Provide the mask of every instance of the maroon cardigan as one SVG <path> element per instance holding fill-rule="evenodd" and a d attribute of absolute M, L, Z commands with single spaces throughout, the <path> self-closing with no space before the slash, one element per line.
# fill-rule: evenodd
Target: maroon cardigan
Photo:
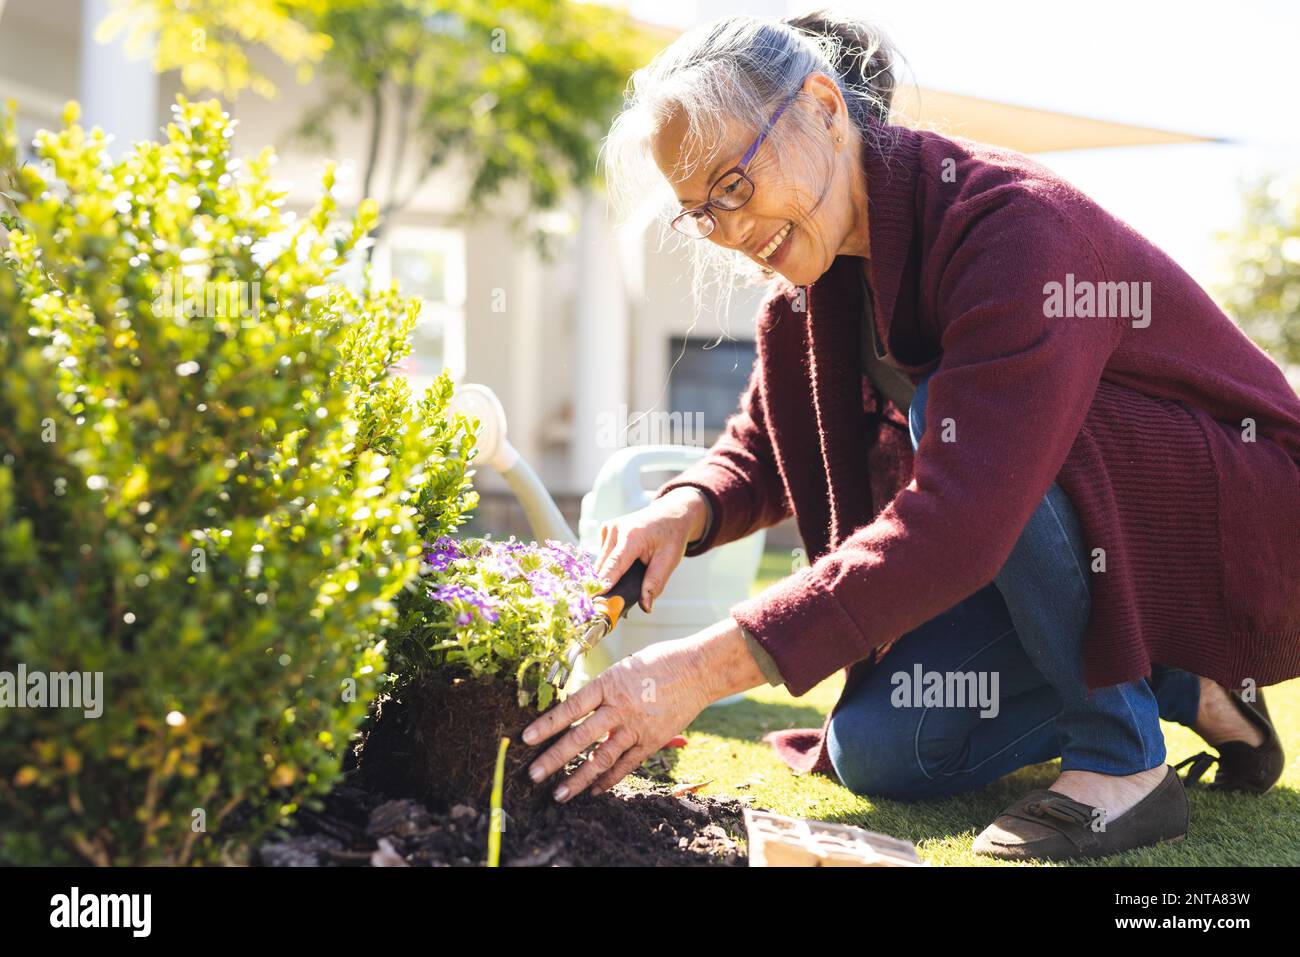
<path fill-rule="evenodd" d="M 805 291 L 779 278 L 758 312 L 756 364 L 740 406 L 707 456 L 657 491 L 692 485 L 708 498 L 715 516 L 706 535 L 685 553 L 696 555 L 794 515 L 811 564 L 730 609 L 773 658 L 791 694 L 801 695 L 843 666 L 856 681 L 890 643 L 990 583 L 1053 480 L 1071 497 L 1095 558 L 1084 667 L 1090 688 L 1148 676 L 1153 661 L 1186 669 L 1232 687 L 1248 679 L 1262 686 L 1300 675 L 1300 401 L 1276 365 L 1240 331 L 1187 273 L 1149 241 L 1040 164 L 1014 152 L 934 133 L 898 129 L 888 156 L 864 149 L 871 253 L 868 265 L 878 331 L 893 358 L 915 379 L 930 370 L 926 433 L 913 457 L 906 435 L 881 425 L 859 364 L 863 316 L 857 257 L 841 256 Z M 1149 312 L 1090 318 L 1086 290 L 1098 293 L 1091 311 L 1119 312 L 1112 283 L 1149 283 Z M 780 739 L 792 764 L 829 770 L 821 734 Z M 1075 308 L 1052 309 L 1053 282 Z M 890 404 L 883 413 L 906 421 Z"/>

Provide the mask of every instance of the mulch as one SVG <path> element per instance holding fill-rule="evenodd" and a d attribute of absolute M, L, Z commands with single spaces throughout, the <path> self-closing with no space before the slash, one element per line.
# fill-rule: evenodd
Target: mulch
<path fill-rule="evenodd" d="M 515 825 L 506 813 L 501 838 L 502 866 L 746 866 L 743 813 L 747 800 L 676 794 L 652 773 L 631 776 L 611 790 L 594 797 L 584 793 L 563 805 L 553 803 L 532 812 L 524 825 Z M 491 810 L 484 804 L 455 804 L 444 812 L 412 798 L 393 798 L 344 782 L 327 794 L 318 808 L 301 808 L 291 832 L 276 835 L 259 846 L 255 862 L 265 866 L 482 866 L 486 861 Z"/>

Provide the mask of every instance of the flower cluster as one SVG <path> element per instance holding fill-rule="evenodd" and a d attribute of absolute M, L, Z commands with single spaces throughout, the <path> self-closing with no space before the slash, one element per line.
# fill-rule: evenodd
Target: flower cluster
<path fill-rule="evenodd" d="M 459 601 L 475 608 L 486 622 L 494 623 L 500 619 L 494 608 L 497 602 L 492 596 L 483 594 L 468 586 L 449 584 L 430 586 L 428 593 L 429 597 L 436 600 L 452 603 Z M 458 612 L 455 620 L 457 625 L 469 625 L 473 619 L 467 608 Z"/>
<path fill-rule="evenodd" d="M 418 588 L 404 598 L 403 626 L 398 636 L 389 640 L 389 649 L 403 661 L 405 672 L 453 666 L 483 677 L 512 674 L 519 687 L 521 702 L 535 701 L 542 709 L 553 699 L 554 690 L 544 679 L 552 664 L 561 659 L 573 635 L 598 614 L 595 600 L 604 590 L 590 557 L 572 545 L 549 539 L 540 544 L 487 538 L 458 539 L 445 535 L 425 544 Z"/>

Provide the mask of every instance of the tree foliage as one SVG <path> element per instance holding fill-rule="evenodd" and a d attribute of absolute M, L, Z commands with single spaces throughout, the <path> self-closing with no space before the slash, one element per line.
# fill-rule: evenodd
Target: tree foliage
<path fill-rule="evenodd" d="M 1232 280 L 1218 291 L 1220 300 L 1251 337 L 1288 371 L 1293 383 L 1300 387 L 1300 177 L 1277 177 L 1255 182 L 1245 193 L 1245 215 L 1236 229 L 1222 237 L 1231 266 Z"/>
<path fill-rule="evenodd" d="M 209 90 L 230 98 L 247 89 L 269 98 L 277 93 L 274 82 L 254 66 L 248 49 L 261 45 L 285 62 L 297 67 L 299 78 L 306 81 L 331 44 L 330 36 L 311 29 L 310 20 L 329 5 L 329 0 L 115 0 L 109 15 L 96 29 L 97 42 L 109 42 L 123 36 L 129 54 L 138 57 L 151 55 L 157 71 L 179 70 L 183 84 L 190 90 Z"/>
<path fill-rule="evenodd" d="M 231 94 L 248 86 L 267 94 L 267 80 L 251 68 L 243 49 L 256 42 L 265 43 L 290 64 L 301 66 L 319 62 L 325 93 L 299 124 L 299 133 L 328 151 L 333 151 L 335 122 L 341 114 L 364 115 L 368 127 L 362 194 L 380 200 L 381 222 L 405 207 L 436 170 L 453 161 L 466 172 L 466 192 L 460 204 L 463 219 L 475 216 L 510 185 L 522 186 L 527 199 L 506 217 L 519 228 L 533 211 L 554 208 L 570 188 L 600 186 L 595 172 L 598 143 L 620 103 L 628 75 L 654 53 L 654 43 L 621 12 L 600 6 L 556 0 L 246 0 L 233 4 L 194 0 L 179 9 L 169 0 L 121 0 L 135 15 L 113 26 L 115 31 L 134 21 L 137 35 L 159 37 L 156 61 L 160 68 L 179 67 L 190 88 L 208 87 Z M 202 50 L 194 49 L 193 36 L 206 37 Z"/>

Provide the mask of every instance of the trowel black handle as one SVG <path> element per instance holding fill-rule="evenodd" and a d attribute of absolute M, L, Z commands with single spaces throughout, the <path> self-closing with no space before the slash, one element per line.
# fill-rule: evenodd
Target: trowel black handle
<path fill-rule="evenodd" d="M 626 617 L 631 607 L 639 601 L 647 568 L 646 562 L 637 558 L 610 590 L 601 596 L 607 607 L 611 623 L 615 623 L 621 617 Z"/>

